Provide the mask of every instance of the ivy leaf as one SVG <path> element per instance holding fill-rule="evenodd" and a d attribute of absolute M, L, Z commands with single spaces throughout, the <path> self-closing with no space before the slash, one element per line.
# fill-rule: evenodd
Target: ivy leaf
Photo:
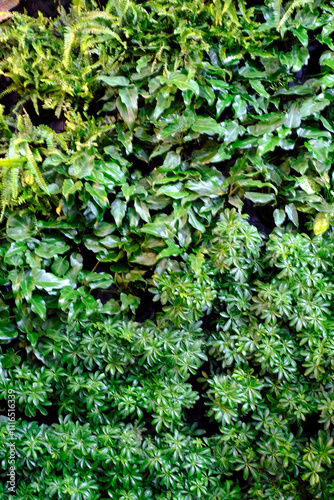
<path fill-rule="evenodd" d="M 47 310 L 45 302 L 43 298 L 39 295 L 33 295 L 31 299 L 32 311 L 34 312 L 40 317 L 44 320 L 46 319 L 46 312 Z"/>
<path fill-rule="evenodd" d="M 110 274 L 106 273 L 96 273 L 87 271 L 83 271 L 79 277 L 79 278 L 85 285 L 89 286 L 92 290 L 99 289 L 107 289 L 114 283 L 114 279 Z"/>
<path fill-rule="evenodd" d="M 67 261 L 65 257 L 59 257 L 57 258 L 56 258 L 51 266 L 51 268 L 52 272 L 56 275 L 60 277 L 63 277 L 69 269 L 70 265 L 68 261 Z"/>
<path fill-rule="evenodd" d="M 16 353 L 13 348 L 9 348 L 8 350 L 3 356 L 1 360 L 2 367 L 5 369 L 8 369 L 18 365 L 21 361 L 21 357 L 17 354 Z"/>
<path fill-rule="evenodd" d="M 65 286 L 70 285 L 70 281 L 67 279 L 57 277 L 53 274 L 45 271 L 42 269 L 33 268 L 31 272 L 31 276 L 33 277 L 36 288 L 43 289 L 47 291 L 58 290 L 56 289 L 61 289 Z"/>
<path fill-rule="evenodd" d="M 59 306 L 64 310 L 68 309 L 69 306 L 77 300 L 78 296 L 78 292 L 75 290 L 70 286 L 64 286 L 61 290 L 59 300 Z"/>
<path fill-rule="evenodd" d="M 7 226 L 7 236 L 17 242 L 22 241 L 29 240 L 36 232 L 33 221 L 32 217 L 25 213 L 14 213 L 8 217 Z"/>

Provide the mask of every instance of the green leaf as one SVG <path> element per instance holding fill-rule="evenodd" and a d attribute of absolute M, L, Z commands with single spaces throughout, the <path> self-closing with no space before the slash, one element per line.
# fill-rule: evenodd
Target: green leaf
<path fill-rule="evenodd" d="M 205 233 L 205 227 L 200 221 L 199 219 L 195 214 L 191 207 L 188 212 L 189 222 L 193 227 L 203 233 Z"/>
<path fill-rule="evenodd" d="M 119 97 L 116 102 L 117 109 L 118 109 L 123 119 L 126 123 L 131 131 L 133 130 L 135 121 L 137 116 L 138 106 L 137 102 L 138 100 L 138 91 L 136 86 L 132 86 L 128 87 L 123 87 L 119 89 Z"/>
<path fill-rule="evenodd" d="M 188 79 L 187 75 L 176 72 L 169 74 L 168 78 L 161 76 L 159 77 L 161 82 L 161 83 L 165 83 L 169 86 L 175 85 L 177 88 L 183 91 L 190 90 L 196 94 L 197 96 L 199 93 L 199 86 L 194 80 Z"/>
<path fill-rule="evenodd" d="M 88 193 L 90 193 L 94 200 L 101 208 L 106 208 L 109 204 L 107 194 L 103 186 L 96 184 L 92 185 L 86 181 L 85 185 L 85 189 L 86 189 Z"/>
<path fill-rule="evenodd" d="M 205 260 L 205 258 L 202 252 L 198 252 L 195 254 L 190 254 L 189 257 L 189 261 L 192 269 L 198 277 L 201 274 L 202 266 Z"/>
<path fill-rule="evenodd" d="M 51 273 L 49 273 L 41 269 L 34 268 L 31 272 L 32 277 L 33 277 L 36 288 L 43 289 L 47 291 L 53 291 L 51 290 L 61 289 L 65 286 L 69 285 L 70 283 L 68 279 L 60 278 Z"/>
<path fill-rule="evenodd" d="M 39 246 L 35 248 L 35 253 L 39 256 L 46 259 L 59 256 L 57 254 L 62 254 L 69 250 L 70 246 L 64 243 L 64 241 L 58 238 L 51 238 L 49 237 L 42 241 Z"/>
<path fill-rule="evenodd" d="M 32 331 L 27 333 L 27 339 L 32 343 L 30 344 L 36 345 L 39 338 L 39 336 L 38 332 L 34 331 Z"/>
<path fill-rule="evenodd" d="M 264 204 L 271 203 L 269 202 L 275 201 L 276 198 L 274 193 L 267 194 L 263 193 L 251 192 L 246 192 L 245 195 L 246 198 L 249 199 L 255 203 Z"/>
<path fill-rule="evenodd" d="M 212 118 L 202 118 L 198 118 L 197 117 L 191 127 L 195 132 L 204 133 L 208 135 L 213 135 L 218 134 L 219 137 L 225 136 L 224 135 L 226 131 L 224 126 Z"/>
<path fill-rule="evenodd" d="M 72 166 L 69 169 L 69 173 L 75 177 L 80 179 L 89 177 L 92 173 L 94 169 L 95 165 L 95 160 L 94 156 L 89 155 L 88 153 L 84 152 L 74 159 Z"/>
<path fill-rule="evenodd" d="M 287 113 L 285 118 L 284 125 L 290 129 L 299 127 L 301 122 L 301 115 L 299 111 L 299 103 L 291 103 L 290 106 L 288 113 Z"/>
<path fill-rule="evenodd" d="M 280 114 L 279 116 L 275 115 L 262 122 L 255 125 L 249 126 L 247 129 L 248 133 L 256 137 L 264 135 L 274 131 L 284 123 L 284 119 Z"/>
<path fill-rule="evenodd" d="M 269 98 L 270 96 L 266 90 L 261 82 L 256 80 L 250 80 L 249 82 L 252 88 L 260 95 L 266 98 Z"/>
<path fill-rule="evenodd" d="M 180 248 L 179 246 L 172 242 L 168 242 L 167 244 L 168 246 L 157 255 L 157 260 L 160 259 L 167 257 L 174 256 L 176 256 L 184 253 L 184 249 Z"/>
<path fill-rule="evenodd" d="M 30 216 L 25 213 L 14 213 L 8 217 L 7 226 L 7 236 L 11 239 L 15 241 L 22 241 L 29 240 L 37 231 L 34 225 L 33 220 Z"/>
<path fill-rule="evenodd" d="M 116 185 L 121 185 L 125 183 L 127 179 L 126 174 L 126 170 L 124 171 L 121 169 L 119 165 L 113 162 L 107 162 L 103 164 L 103 166 L 104 172 L 111 178 Z"/>
<path fill-rule="evenodd" d="M 158 169 L 159 172 L 163 172 L 174 171 L 181 163 L 181 159 L 180 155 L 174 152 L 168 152 L 162 166 L 161 165 Z"/>
<path fill-rule="evenodd" d="M 69 269 L 70 265 L 68 261 L 67 261 L 65 257 L 61 258 L 62 257 L 57 257 L 51 266 L 51 269 L 53 273 L 60 277 L 63 277 Z"/>
<path fill-rule="evenodd" d="M 35 288 L 34 280 L 32 276 L 28 276 L 28 277 L 22 279 L 20 286 L 23 296 L 27 301 L 30 301 L 32 294 L 32 292 Z"/>
<path fill-rule="evenodd" d="M 75 290 L 70 286 L 65 286 L 61 289 L 59 301 L 59 306 L 60 306 L 62 310 L 67 310 L 70 305 L 76 301 L 79 296 L 78 292 Z"/>
<path fill-rule="evenodd" d="M 324 51 L 320 57 L 319 61 L 320 65 L 325 65 L 331 68 L 332 69 L 334 69 L 334 53 L 331 51 Z"/>
<path fill-rule="evenodd" d="M 96 289 L 107 289 L 114 283 L 114 279 L 110 274 L 104 273 L 96 273 L 87 271 L 83 271 L 79 276 L 80 281 L 83 281 L 83 283 L 93 290 Z"/>
<path fill-rule="evenodd" d="M 146 222 L 150 222 L 151 218 L 147 205 L 142 201 L 136 198 L 134 201 L 134 207 L 139 216 Z"/>
<path fill-rule="evenodd" d="M 81 189 L 83 185 L 81 181 L 78 181 L 74 183 L 73 182 L 71 179 L 65 179 L 63 185 L 62 189 L 63 195 L 67 197 L 69 194 L 73 194 L 77 191 Z"/>
<path fill-rule="evenodd" d="M 320 98 L 318 96 L 317 100 L 313 98 L 312 98 L 306 100 L 301 104 L 299 112 L 300 112 L 300 116 L 303 118 L 308 116 L 313 115 L 318 112 L 323 110 L 325 108 L 330 104 L 330 101 L 324 97 Z"/>
<path fill-rule="evenodd" d="M 102 75 L 97 77 L 97 81 L 98 80 L 105 82 L 108 85 L 112 87 L 125 87 L 130 85 L 130 81 L 126 78 L 121 76 L 112 76 L 110 77 Z"/>
<path fill-rule="evenodd" d="M 111 213 L 113 216 L 117 226 L 118 228 L 122 223 L 122 221 L 126 213 L 127 207 L 127 203 L 122 200 L 116 198 L 111 205 Z"/>
<path fill-rule="evenodd" d="M 317 213 L 313 223 L 313 231 L 315 235 L 319 235 L 324 233 L 325 232 L 326 232 L 330 225 L 330 224 L 326 215 L 327 214 L 321 213 Z"/>
<path fill-rule="evenodd" d="M 33 312 L 34 312 L 40 317 L 44 320 L 46 319 L 46 310 L 47 310 L 45 302 L 43 298 L 39 295 L 33 295 L 31 299 L 31 307 Z"/>
<path fill-rule="evenodd" d="M 156 196 L 164 195 L 170 197 L 174 199 L 180 199 L 190 194 L 186 191 L 182 191 L 183 183 L 181 182 L 177 182 L 179 183 L 165 185 L 159 188 L 156 192 Z"/>
<path fill-rule="evenodd" d="M 279 226 L 283 224 L 285 220 L 286 216 L 286 214 L 284 210 L 280 209 L 275 209 L 273 215 L 276 226 Z"/>
<path fill-rule="evenodd" d="M 139 255 L 130 259 L 130 263 L 135 263 L 146 266 L 152 266 L 156 263 L 157 257 L 156 253 L 150 252 L 146 252 Z"/>
<path fill-rule="evenodd" d="M 5 369 L 8 369 L 18 365 L 21 361 L 21 357 L 15 353 L 14 349 L 13 348 L 9 348 L 7 352 L 3 356 L 1 360 L 2 367 Z"/>
<path fill-rule="evenodd" d="M 288 216 L 288 217 L 293 223 L 297 228 L 299 224 L 298 221 L 298 213 L 294 204 L 292 203 L 285 206 L 285 211 Z"/>

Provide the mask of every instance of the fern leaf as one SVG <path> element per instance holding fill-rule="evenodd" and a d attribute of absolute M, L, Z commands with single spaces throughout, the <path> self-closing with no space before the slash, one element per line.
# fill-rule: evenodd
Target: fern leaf
<path fill-rule="evenodd" d="M 24 147 L 28 162 L 28 166 L 31 171 L 33 174 L 36 181 L 41 188 L 43 190 L 48 194 L 49 194 L 47 186 L 44 180 L 36 162 L 33 154 L 28 143 L 27 142 L 24 146 Z"/>
<path fill-rule="evenodd" d="M 0 167 L 15 168 L 17 168 L 23 165 L 26 161 L 26 159 L 24 158 L 3 158 L 5 159 L 0 159 Z"/>
<path fill-rule="evenodd" d="M 11 171 L 11 195 L 13 200 L 16 201 L 18 197 L 18 185 L 19 169 L 17 168 L 13 168 Z"/>
<path fill-rule="evenodd" d="M 291 16 L 294 10 L 299 7 L 303 7 L 310 2 L 307 1 L 309 0 L 293 0 L 293 1 L 288 8 L 285 13 L 281 20 L 278 24 L 277 27 L 277 31 L 280 31 L 281 28 L 287 21 Z"/>
<path fill-rule="evenodd" d="M 70 52 L 75 39 L 75 35 L 71 28 L 67 27 L 65 28 L 64 39 L 64 46 L 63 63 L 65 68 L 68 69 L 69 59 Z"/>

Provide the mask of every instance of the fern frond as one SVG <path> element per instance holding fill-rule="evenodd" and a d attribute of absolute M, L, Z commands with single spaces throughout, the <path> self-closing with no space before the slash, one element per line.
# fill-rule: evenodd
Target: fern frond
<path fill-rule="evenodd" d="M 61 135 L 56 133 L 56 132 L 46 125 L 39 125 L 38 130 L 39 135 L 45 139 L 47 144 L 50 149 L 54 149 L 54 143 L 58 143 L 64 150 L 67 150 L 67 146 L 66 142 L 61 136 Z"/>
<path fill-rule="evenodd" d="M 299 7 L 303 7 L 310 2 L 307 0 L 293 0 L 293 1 L 288 8 L 285 13 L 281 20 L 278 24 L 277 27 L 277 31 L 280 31 L 281 28 L 287 21 L 291 16 L 294 10 Z"/>
<path fill-rule="evenodd" d="M 4 159 L 0 159 L 0 167 L 15 168 L 17 168 L 21 166 L 26 162 L 25 158 L 2 158 Z"/>
<path fill-rule="evenodd" d="M 32 152 L 28 143 L 27 142 L 24 146 L 25 151 L 28 162 L 27 161 L 29 169 L 32 173 L 36 181 L 42 190 L 43 190 L 48 194 L 50 193 L 49 192 L 46 184 L 39 169 L 34 157 L 33 152 Z"/>
<path fill-rule="evenodd" d="M 11 199 L 10 192 L 10 185 L 11 187 L 10 179 L 10 175 L 11 171 L 10 170 L 6 170 L 2 172 L 1 185 L 1 207 L 0 223 L 3 219 L 4 211 L 9 204 Z"/>
<path fill-rule="evenodd" d="M 271 6 L 273 10 L 274 14 L 275 24 L 277 30 L 280 23 L 280 19 L 281 9 L 282 0 L 272 0 L 271 2 Z"/>
<path fill-rule="evenodd" d="M 65 68 L 68 69 L 69 59 L 70 52 L 75 39 L 75 33 L 68 27 L 65 28 L 64 41 L 64 46 L 63 63 Z"/>
<path fill-rule="evenodd" d="M 18 197 L 18 193 L 19 173 L 19 169 L 17 168 L 13 168 L 11 171 L 11 196 L 14 201 L 16 201 Z"/>
<path fill-rule="evenodd" d="M 12 92 L 17 90 L 17 86 L 16 84 L 12 84 L 5 89 L 5 90 L 0 93 L 0 99 L 5 96 Z"/>

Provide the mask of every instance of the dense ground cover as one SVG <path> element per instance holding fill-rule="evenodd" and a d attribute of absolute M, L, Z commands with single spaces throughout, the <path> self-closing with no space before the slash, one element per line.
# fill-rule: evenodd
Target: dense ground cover
<path fill-rule="evenodd" d="M 193 499 L 331 499 L 334 493 L 333 446 L 334 402 L 333 374 L 334 278 L 333 188 L 334 2 L 323 0 L 310 2 L 202 1 L 92 2 L 76 0 L 54 18 L 16 13 L 0 27 L 0 157 L 0 256 L 0 452 L 3 498 L 92 500 Z M 7 413 L 15 395 L 15 494 L 8 489 L 12 439 Z"/>

